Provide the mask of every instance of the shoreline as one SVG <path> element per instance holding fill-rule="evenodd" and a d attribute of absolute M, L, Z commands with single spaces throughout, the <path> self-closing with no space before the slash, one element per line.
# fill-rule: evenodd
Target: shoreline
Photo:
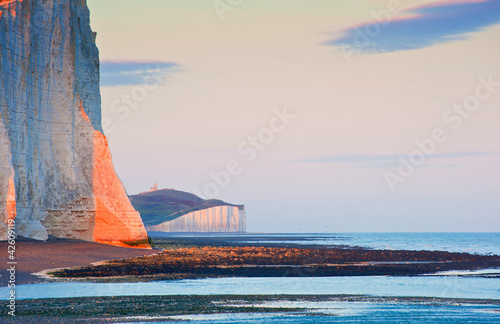
<path fill-rule="evenodd" d="M 500 268 L 500 256 L 434 251 L 379 250 L 345 246 L 333 246 L 283 243 L 236 242 L 226 237 L 208 236 L 185 237 L 174 236 L 170 237 L 153 237 L 155 248 L 151 250 L 125 248 L 90 242 L 52 238 L 45 242 L 23 239 L 18 241 L 17 257 L 19 261 L 16 284 L 77 281 L 90 282 L 127 282 L 234 277 L 286 277 L 369 276 L 409 276 L 422 275 L 451 270 L 474 270 Z M 7 250 L 1 248 L 7 242 L 0 242 L 0 248 L 5 254 Z M 1 277 L 6 278 L 5 270 L 0 270 Z M 6 287 L 5 280 L 2 280 L 1 287 Z"/>
<path fill-rule="evenodd" d="M 341 312 L 344 303 L 370 303 L 374 305 L 406 305 L 432 307 L 441 307 L 445 306 L 460 307 L 470 305 L 475 305 L 479 307 L 487 307 L 487 310 L 496 313 L 500 312 L 500 300 L 486 299 L 443 298 L 425 297 L 378 297 L 359 295 L 297 295 L 234 295 L 140 296 L 100 297 L 87 297 L 79 298 L 19 300 L 17 304 L 18 314 L 14 320 L 4 313 L 0 314 L 1 323 L 17 323 L 21 321 L 26 324 L 43 322 L 58 323 L 115 323 L 136 322 L 177 321 L 184 316 L 224 314 L 279 314 L 299 317 L 306 316 L 330 317 L 338 315 L 321 312 L 325 303 L 340 303 L 337 309 Z"/>
<path fill-rule="evenodd" d="M 321 277 L 344 276 L 413 276 L 453 270 L 474 270 L 500 268 L 500 257 L 462 253 L 435 251 L 375 250 L 356 247 L 340 247 L 317 246 L 313 248 L 308 246 L 292 247 L 288 244 L 266 246 L 251 243 L 233 244 L 224 241 L 219 245 L 220 240 L 205 237 L 196 239 L 186 238 L 154 238 L 155 246 L 164 249 L 155 254 L 125 259 L 102 262 L 96 265 L 84 266 L 55 270 L 44 270 L 44 275 L 56 280 L 64 279 L 69 280 L 106 282 L 143 281 L 214 278 L 231 277 Z"/>
<path fill-rule="evenodd" d="M 85 266 L 96 264 L 110 260 L 121 259 L 147 255 L 151 255 L 161 252 L 158 250 L 129 248 L 79 240 L 64 239 L 51 237 L 46 241 L 40 241 L 19 237 L 16 241 L 15 257 L 17 262 L 16 267 L 16 285 L 47 282 L 46 280 L 33 274 L 46 270 L 52 269 Z M 7 286 L 9 275 L 5 267 L 0 268 L 0 287 Z M 3 260 L 7 260 L 8 242 L 0 242 L 0 256 Z"/>
<path fill-rule="evenodd" d="M 356 247 L 310 246 L 273 243 L 269 246 L 247 243 L 237 245 L 232 242 L 217 243 L 222 239 L 198 238 L 194 240 L 155 237 L 155 250 L 147 251 L 80 241 L 52 239 L 47 242 L 20 241 L 19 259 L 25 262 L 36 261 L 24 270 L 43 267 L 52 262 L 61 266 L 59 272 L 83 272 L 77 276 L 55 279 L 47 275 L 55 269 L 47 269 L 26 273 L 28 280 L 22 276 L 16 284 L 51 282 L 129 282 L 228 277 L 236 277 L 247 271 L 247 278 L 263 274 L 267 277 L 293 277 L 304 276 L 313 277 L 342 275 L 353 276 L 370 276 L 384 274 L 390 276 L 411 276 L 446 270 L 471 270 L 495 267 L 500 268 L 500 257 L 483 255 L 435 251 L 375 250 Z M 345 294 L 310 294 L 258 295 L 248 294 L 244 295 L 148 295 L 126 296 L 22 299 L 16 301 L 17 315 L 14 320 L 3 312 L 0 316 L 0 321 L 5 324 L 22 322 L 27 324 L 45 322 L 78 324 L 89 323 L 182 322 L 191 321 L 193 317 L 228 316 L 287 317 L 296 322 L 304 318 L 316 318 L 325 324 L 341 315 L 332 312 L 348 311 L 363 304 L 369 308 L 392 307 L 405 310 L 409 307 L 421 307 L 430 311 L 440 307 L 447 307 L 467 312 L 472 305 L 496 318 L 500 315 L 500 299 L 419 297 L 398 297 Z M 328 312 L 323 312 L 326 303 L 338 303 Z M 90 277 L 91 272 L 99 273 L 101 277 Z"/>

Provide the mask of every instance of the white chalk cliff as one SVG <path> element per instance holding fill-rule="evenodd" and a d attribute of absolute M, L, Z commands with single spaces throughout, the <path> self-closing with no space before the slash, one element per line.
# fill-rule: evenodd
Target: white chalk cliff
<path fill-rule="evenodd" d="M 48 239 L 47 235 L 121 245 L 126 244 L 147 247 L 147 234 L 139 214 L 132 206 L 121 182 L 115 173 L 106 137 L 102 134 L 98 50 L 95 44 L 95 36 L 90 27 L 89 12 L 85 0 L 0 0 L 0 239 L 6 239 L 6 224 L 9 219 L 15 219 L 17 235 L 43 240 Z"/>
<path fill-rule="evenodd" d="M 152 226 L 146 226 L 147 231 L 174 232 L 246 232 L 246 218 L 244 208 L 236 206 L 227 206 L 218 206 L 192 212 L 170 221 L 164 222 L 160 224 Z"/>

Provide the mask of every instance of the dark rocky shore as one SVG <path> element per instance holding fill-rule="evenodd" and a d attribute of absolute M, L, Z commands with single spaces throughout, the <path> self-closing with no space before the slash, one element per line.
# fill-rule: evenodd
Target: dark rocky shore
<path fill-rule="evenodd" d="M 127 281 L 223 277 L 288 277 L 308 276 L 312 277 L 331 276 L 369 276 L 376 275 L 409 276 L 434 273 L 449 270 L 473 270 L 500 267 L 500 257 L 436 251 L 372 250 L 356 248 L 339 248 L 317 247 L 313 248 L 252 246 L 251 242 L 243 246 L 218 246 L 212 242 L 182 239 L 180 243 L 178 239 L 163 239 L 155 239 L 156 246 L 166 248 L 158 254 L 105 262 L 97 265 L 64 269 L 48 272 L 51 276 L 59 278 L 74 278 L 87 279 L 92 278 L 100 280 L 121 278 Z"/>
<path fill-rule="evenodd" d="M 348 295 L 216 295 L 212 296 L 138 296 L 100 297 L 54 299 L 20 300 L 17 304 L 18 310 L 16 318 L 8 317 L 5 312 L 0 313 L 0 323 L 21 323 L 26 324 L 37 323 L 110 323 L 171 321 L 178 321 L 171 316 L 198 314 L 275 313 L 317 316 L 335 316 L 335 315 L 313 312 L 315 308 L 287 307 L 265 307 L 265 303 L 270 302 L 362 302 L 419 305 L 459 305 L 463 304 L 486 305 L 500 305 L 500 300 L 410 297 L 379 297 Z"/>
<path fill-rule="evenodd" d="M 372 250 L 353 247 L 288 244 L 273 243 L 269 245 L 237 242 L 218 238 L 172 238 L 154 238 L 156 249 L 152 251 L 118 248 L 94 243 L 66 240 L 54 240 L 44 243 L 29 241 L 21 241 L 18 256 L 24 271 L 38 270 L 42 267 L 49 268 L 53 264 L 66 269 L 51 271 L 59 280 L 126 281 L 242 276 L 252 277 L 293 276 L 356 276 L 379 275 L 408 276 L 447 270 L 468 270 L 500 267 L 500 256 L 489 256 L 433 251 L 410 251 Z M 17 318 L 8 317 L 6 312 L 0 313 L 0 323 L 95 323 L 181 321 L 174 316 L 194 314 L 225 314 L 248 313 L 265 314 L 274 313 L 295 316 L 334 316 L 316 312 L 312 308 L 290 307 L 266 307 L 265 302 L 292 302 L 297 301 L 314 302 L 367 302 L 385 304 L 435 305 L 459 305 L 463 304 L 492 305 L 495 312 L 500 308 L 500 300 L 414 297 L 380 297 L 348 295 L 240 295 L 236 296 L 215 295 L 211 296 L 127 296 L 51 299 L 17 300 Z M 95 260 L 110 260 L 93 265 L 88 265 Z"/>

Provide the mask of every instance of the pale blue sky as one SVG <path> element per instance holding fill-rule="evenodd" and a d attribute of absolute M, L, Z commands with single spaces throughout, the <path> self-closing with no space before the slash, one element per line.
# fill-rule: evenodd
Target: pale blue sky
<path fill-rule="evenodd" d="M 217 12 L 211 0 L 148 0 L 140 3 L 127 0 L 88 0 L 102 63 L 103 120 L 117 171 L 130 195 L 146 190 L 156 181 L 162 187 L 202 193 L 217 186 L 217 198 L 246 205 L 249 231 L 272 232 L 402 231 L 500 231 L 500 193 L 500 110 L 500 48 L 499 1 L 410 1 L 245 0 L 231 10 Z M 227 186 L 223 182 L 228 163 L 237 165 Z M 400 164 L 412 159 L 418 164 L 407 170 Z M 277 113 L 283 115 L 284 107 L 293 118 L 283 120 Z M 376 16 L 389 17 L 377 24 Z M 470 111 L 456 105 L 467 105 Z M 418 153 L 430 149 L 432 153 Z"/>

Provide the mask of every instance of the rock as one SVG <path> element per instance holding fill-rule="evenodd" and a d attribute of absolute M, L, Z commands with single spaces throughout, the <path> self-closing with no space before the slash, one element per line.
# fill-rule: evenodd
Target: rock
<path fill-rule="evenodd" d="M 5 240 L 5 222 L 15 217 L 17 235 L 44 240 L 50 235 L 63 238 L 80 239 L 110 244 L 148 247 L 147 236 L 142 220 L 131 204 L 121 182 L 115 173 L 106 137 L 102 134 L 101 117 L 101 104 L 99 84 L 99 57 L 94 34 L 90 28 L 89 11 L 84 0 L 0 0 L 0 153 L 0 238 Z"/>
<path fill-rule="evenodd" d="M 12 164 L 12 160 L 10 146 L 10 140 L 2 119 L 0 116 L 0 216 L 2 216 L 2 220 L 0 223 L 0 240 L 7 240 L 7 221 L 15 219 L 16 213 L 16 209 L 14 181 L 14 170 Z"/>

